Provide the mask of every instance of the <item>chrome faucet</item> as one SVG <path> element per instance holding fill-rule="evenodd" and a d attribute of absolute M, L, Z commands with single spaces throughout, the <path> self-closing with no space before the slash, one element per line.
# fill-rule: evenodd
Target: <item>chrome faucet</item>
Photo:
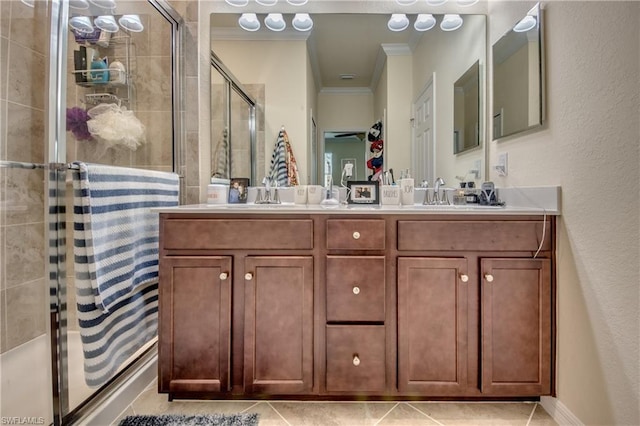
<path fill-rule="evenodd" d="M 271 192 L 271 188 L 272 182 L 270 178 L 265 176 L 262 181 L 262 183 L 264 186 L 264 196 L 262 196 L 260 187 L 258 188 L 258 192 L 255 203 L 258 204 L 280 204 L 280 201 L 277 188 L 277 181 L 274 182 L 274 189 L 273 198 Z"/>
<path fill-rule="evenodd" d="M 438 177 L 434 183 L 434 199 L 433 197 L 434 204 L 444 204 L 441 200 L 440 193 L 440 186 L 445 184 L 444 180 L 440 177 Z"/>
<path fill-rule="evenodd" d="M 429 191 L 428 189 L 429 185 L 427 180 L 423 180 L 420 187 L 425 189 L 425 193 L 423 201 L 423 205 L 428 205 L 432 204 L 432 201 L 430 196 L 429 195 Z"/>

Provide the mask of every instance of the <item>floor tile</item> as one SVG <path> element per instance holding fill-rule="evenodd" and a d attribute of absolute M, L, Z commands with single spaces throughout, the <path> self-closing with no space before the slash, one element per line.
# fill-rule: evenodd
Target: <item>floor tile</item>
<path fill-rule="evenodd" d="M 411 403 L 411 405 L 423 412 L 435 420 L 447 426 L 451 425 L 462 426 L 498 425 L 513 426 L 526 426 L 536 403 L 487 403 L 483 402 L 457 403 L 436 403 L 426 402 L 424 403 Z"/>
<path fill-rule="evenodd" d="M 325 426 L 365 426 L 374 425 L 388 412 L 395 406 L 395 403 L 379 402 L 270 402 L 271 406 L 285 418 L 289 424 L 296 426 L 316 426 L 320 425 Z"/>
<path fill-rule="evenodd" d="M 437 425 L 439 424 L 424 413 L 414 408 L 410 405 L 406 403 L 399 403 L 375 425 L 377 426 L 414 426 Z"/>
<path fill-rule="evenodd" d="M 264 401 L 258 402 L 254 405 L 243 411 L 247 413 L 257 413 L 259 416 L 259 426 L 289 426 L 290 424 L 278 414 L 275 409 L 271 406 L 269 402 Z"/>
<path fill-rule="evenodd" d="M 528 426 L 556 426 L 559 424 L 554 421 L 552 417 L 548 414 L 540 404 L 537 404 L 536 408 L 530 421 Z"/>
<path fill-rule="evenodd" d="M 203 414 L 222 413 L 224 414 L 241 412 L 256 404 L 252 401 L 221 401 L 199 400 L 180 400 L 168 401 L 167 394 L 158 394 L 156 389 L 147 389 L 137 398 L 131 406 L 136 414 L 183 414 L 188 415 Z"/>

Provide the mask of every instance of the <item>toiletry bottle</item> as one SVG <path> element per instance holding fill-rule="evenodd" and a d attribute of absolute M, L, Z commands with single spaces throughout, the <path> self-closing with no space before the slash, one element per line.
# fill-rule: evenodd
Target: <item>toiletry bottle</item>
<path fill-rule="evenodd" d="M 465 195 L 465 199 L 467 204 L 477 204 L 478 202 L 478 196 L 476 192 L 475 186 L 475 182 L 471 181 L 469 181 L 466 185 L 467 188 L 464 194 Z"/>
<path fill-rule="evenodd" d="M 91 62 L 91 67 L 90 78 L 92 82 L 97 83 L 103 84 L 108 83 L 109 79 L 109 72 L 107 69 L 108 67 L 106 58 L 103 59 L 97 58 Z M 93 71 L 95 70 L 102 70 L 100 71 Z"/>

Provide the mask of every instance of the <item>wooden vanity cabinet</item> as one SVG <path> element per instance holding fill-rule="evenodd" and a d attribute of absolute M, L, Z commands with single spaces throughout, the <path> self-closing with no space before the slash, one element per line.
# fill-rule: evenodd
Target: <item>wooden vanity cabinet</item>
<path fill-rule="evenodd" d="M 224 392 L 229 390 L 230 367 L 231 315 L 231 258 L 214 256 L 162 258 L 159 271 L 161 283 L 159 287 L 159 391 L 172 393 L 181 392 Z"/>
<path fill-rule="evenodd" d="M 470 283 L 467 268 L 467 258 L 442 258 L 400 257 L 398 261 L 398 390 L 402 393 L 437 395 L 460 395 L 465 393 L 467 385 L 468 343 L 468 296 Z"/>
<path fill-rule="evenodd" d="M 313 296 L 313 258 L 309 256 L 283 256 L 279 257 L 246 257 L 244 263 L 245 276 L 244 327 L 244 393 L 292 394 L 311 393 L 313 386 L 313 329 L 314 325 Z"/>
<path fill-rule="evenodd" d="M 551 263 L 549 259 L 482 259 L 481 264 L 482 288 L 482 393 L 486 395 L 499 395 L 504 396 L 515 395 L 528 396 L 549 395 L 551 390 Z"/>
<path fill-rule="evenodd" d="M 261 217 L 255 214 L 166 213 L 160 215 L 159 391 L 180 398 L 232 398 L 297 397 L 314 399 L 349 398 L 471 398 L 535 397 L 553 394 L 553 273 L 555 218 L 547 217 L 545 233 L 541 216 L 381 214 L 271 214 Z"/>

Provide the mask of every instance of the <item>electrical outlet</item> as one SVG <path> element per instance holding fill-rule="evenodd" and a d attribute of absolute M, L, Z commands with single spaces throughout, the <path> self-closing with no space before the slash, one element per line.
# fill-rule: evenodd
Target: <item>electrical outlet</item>
<path fill-rule="evenodd" d="M 508 153 L 505 152 L 498 155 L 498 160 L 497 164 L 495 168 L 499 176 L 503 177 L 508 175 Z"/>

